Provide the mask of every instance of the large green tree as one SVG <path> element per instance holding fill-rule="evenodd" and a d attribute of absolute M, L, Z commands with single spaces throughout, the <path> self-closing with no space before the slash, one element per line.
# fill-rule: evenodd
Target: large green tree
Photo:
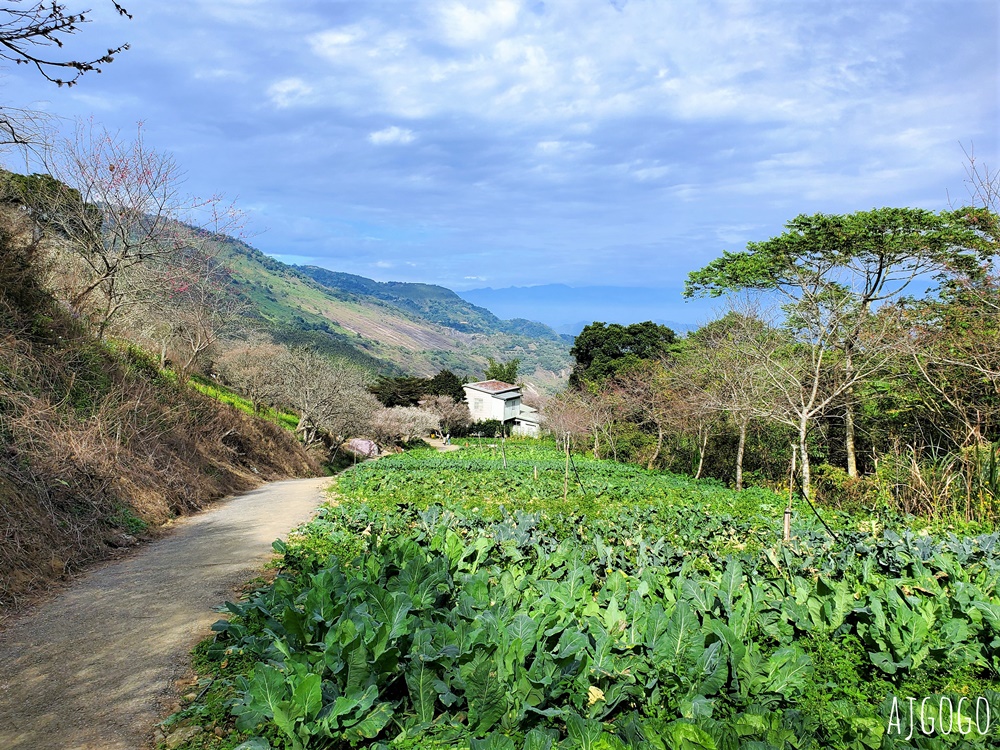
<path fill-rule="evenodd" d="M 521 360 L 517 358 L 511 360 L 507 362 L 502 362 L 490 357 L 488 360 L 488 365 L 484 373 L 484 380 L 497 380 L 505 383 L 516 384 L 518 376 Z"/>
<path fill-rule="evenodd" d="M 463 403 L 465 396 L 462 379 L 449 370 L 444 368 L 428 381 L 428 385 L 427 394 L 450 397 L 457 403 Z"/>
<path fill-rule="evenodd" d="M 784 327 L 794 334 L 800 353 L 809 348 L 800 386 L 791 397 L 799 426 L 801 446 L 805 448 L 805 433 L 814 418 L 835 403 L 844 408 L 848 473 L 857 476 L 855 441 L 855 386 L 878 373 L 885 359 L 886 327 L 884 314 L 876 327 L 876 336 L 864 333 L 872 326 L 873 310 L 903 296 L 917 280 L 928 282 L 952 274 L 974 274 L 982 261 L 996 250 L 996 217 L 984 208 L 968 208 L 939 212 L 907 208 L 884 208 L 844 215 L 800 215 L 787 223 L 785 233 L 762 242 L 750 242 L 744 251 L 727 253 L 689 276 L 684 296 L 716 296 L 746 290 L 775 295 L 784 301 Z M 803 472 L 808 472 L 808 456 L 804 456 Z"/>
<path fill-rule="evenodd" d="M 569 379 L 570 385 L 578 386 L 587 381 L 602 381 L 643 361 L 654 360 L 674 352 L 678 342 L 676 335 L 669 327 L 648 321 L 625 326 L 615 323 L 594 322 L 586 326 L 576 338 L 569 354 L 576 360 Z"/>

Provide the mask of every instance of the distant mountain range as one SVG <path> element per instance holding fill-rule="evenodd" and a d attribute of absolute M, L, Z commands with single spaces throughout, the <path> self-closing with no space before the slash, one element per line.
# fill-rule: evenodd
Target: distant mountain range
<path fill-rule="evenodd" d="M 234 285 L 252 303 L 252 315 L 278 341 L 293 345 L 311 345 L 330 354 L 349 358 L 380 373 L 429 376 L 446 367 L 461 376 L 481 377 L 490 356 L 505 361 L 519 357 L 525 381 L 545 391 L 563 384 L 572 364 L 567 338 L 544 324 L 524 319 L 501 319 L 488 310 L 468 302 L 447 288 L 428 284 L 383 282 L 313 266 L 289 266 L 240 241 L 221 237 L 217 239 Z"/>
<path fill-rule="evenodd" d="M 548 284 L 528 287 L 484 288 L 458 292 L 461 297 L 472 304 L 486 308 L 499 317 L 518 317 L 529 316 L 546 324 L 561 334 L 575 336 L 587 325 L 595 321 L 628 324 L 649 320 L 666 325 L 681 334 L 698 327 L 693 322 L 676 320 L 676 312 L 691 315 L 691 319 L 706 317 L 702 305 L 692 305 L 689 313 L 677 289 L 638 287 L 596 286 L 572 287 L 562 284 Z"/>

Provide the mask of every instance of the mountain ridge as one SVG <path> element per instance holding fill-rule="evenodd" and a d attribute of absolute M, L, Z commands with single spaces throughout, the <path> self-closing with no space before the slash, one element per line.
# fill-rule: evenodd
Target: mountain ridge
<path fill-rule="evenodd" d="M 345 357 L 381 374 L 430 376 L 445 368 L 464 376 L 479 377 L 491 357 L 502 360 L 521 359 L 523 375 L 543 389 L 551 390 L 565 383 L 571 363 L 567 338 L 541 323 L 521 319 L 503 320 L 484 307 L 476 306 L 444 286 L 408 282 L 383 282 L 315 266 L 288 265 L 237 239 L 220 236 L 214 238 L 221 261 L 229 267 L 232 283 L 251 304 L 252 314 L 279 342 L 294 345 L 311 345 L 330 355 Z"/>

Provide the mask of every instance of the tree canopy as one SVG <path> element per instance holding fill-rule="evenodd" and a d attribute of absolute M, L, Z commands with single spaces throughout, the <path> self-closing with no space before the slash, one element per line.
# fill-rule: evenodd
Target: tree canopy
<path fill-rule="evenodd" d="M 488 360 L 488 366 L 484 373 L 484 380 L 496 380 L 511 384 L 515 384 L 517 380 L 521 360 L 516 358 L 506 362 L 502 362 L 490 357 Z"/>
<path fill-rule="evenodd" d="M 965 208 L 937 213 L 914 208 L 884 208 L 844 215 L 800 215 L 786 223 L 786 232 L 763 242 L 750 242 L 742 252 L 727 252 L 700 270 L 689 273 L 684 296 L 719 296 L 737 290 L 773 290 L 795 299 L 838 291 L 851 294 L 859 305 L 868 306 L 900 293 L 917 277 L 944 271 L 971 272 L 984 257 L 996 251 L 997 217 L 983 208 Z"/>
<path fill-rule="evenodd" d="M 599 321 L 586 326 L 576 338 L 570 353 L 576 361 L 570 376 L 570 384 L 576 386 L 586 381 L 598 381 L 606 379 L 643 360 L 655 359 L 676 350 L 678 340 L 674 331 L 666 326 L 648 321 L 625 326 L 617 323 L 607 324 Z"/>

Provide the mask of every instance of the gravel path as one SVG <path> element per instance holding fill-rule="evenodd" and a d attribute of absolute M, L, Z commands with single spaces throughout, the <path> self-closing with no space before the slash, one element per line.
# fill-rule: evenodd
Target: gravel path
<path fill-rule="evenodd" d="M 187 670 L 189 650 L 209 632 L 208 627 L 221 616 L 212 609 L 234 596 L 234 589 L 254 576 L 271 554 L 270 543 L 307 518 L 322 501 L 321 489 L 329 480 L 325 478 L 278 482 L 219 503 L 200 515 L 183 519 L 169 536 L 159 539 L 125 559 L 98 568 L 35 611 L 8 624 L 0 636 L 0 748 L 7 750 L 134 750 L 149 746 L 152 730 L 175 695 L 174 682 Z"/>

